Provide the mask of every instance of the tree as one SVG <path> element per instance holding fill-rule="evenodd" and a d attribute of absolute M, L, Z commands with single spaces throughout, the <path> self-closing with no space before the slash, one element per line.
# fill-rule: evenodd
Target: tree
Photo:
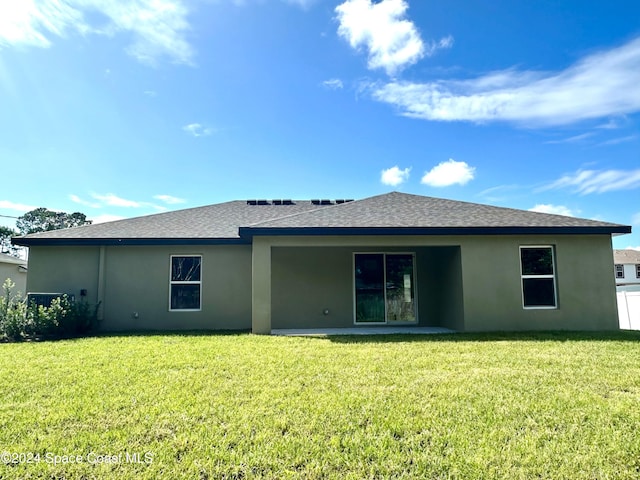
<path fill-rule="evenodd" d="M 70 214 L 63 212 L 57 212 L 51 211 L 43 207 L 41 207 L 24 214 L 16 220 L 16 225 L 20 234 L 25 235 L 33 233 L 48 231 L 85 225 L 93 223 L 87 220 L 85 214 L 78 212 Z"/>
<path fill-rule="evenodd" d="M 18 232 L 8 227 L 0 226 L 0 253 L 8 254 L 14 256 L 19 256 L 20 247 L 11 244 L 11 238 L 18 235 Z"/>

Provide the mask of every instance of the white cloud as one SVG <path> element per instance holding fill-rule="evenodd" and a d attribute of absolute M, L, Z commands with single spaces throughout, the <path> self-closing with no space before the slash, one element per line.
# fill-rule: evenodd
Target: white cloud
<path fill-rule="evenodd" d="M 594 193 L 603 193 L 611 191 L 633 189 L 640 187 L 640 169 L 634 170 L 579 170 L 574 173 L 568 174 L 553 182 L 538 189 L 538 191 L 542 191 L 552 189 L 569 188 L 582 195 Z"/>
<path fill-rule="evenodd" d="M 586 139 L 593 136 L 595 134 L 592 132 L 586 132 L 588 133 L 581 134 L 566 138 L 565 139 L 549 141 L 548 141 L 544 143 L 551 144 L 574 143 L 578 143 L 581 142 Z"/>
<path fill-rule="evenodd" d="M 431 56 L 435 54 L 438 50 L 451 48 L 454 43 L 454 38 L 450 35 L 442 38 L 437 42 L 432 41 L 428 44 L 425 51 L 426 56 Z"/>
<path fill-rule="evenodd" d="M 108 206 L 122 207 L 131 208 L 138 208 L 145 205 L 139 202 L 125 199 L 117 196 L 111 193 L 108 193 L 104 195 L 93 193 L 90 195 L 97 200 Z"/>
<path fill-rule="evenodd" d="M 556 72 L 505 70 L 470 79 L 458 80 L 444 80 L 425 83 L 393 82 L 373 87 L 372 98 L 399 107 L 405 116 L 434 121 L 466 121 L 477 122 L 500 121 L 523 123 L 533 126 L 572 124 L 583 120 L 625 115 L 640 111 L 640 83 L 637 78 L 640 67 L 640 37 L 619 47 L 588 55 L 564 70 Z"/>
<path fill-rule="evenodd" d="M 335 9 L 339 23 L 338 34 L 349 42 L 352 48 L 357 49 L 364 46 L 368 51 L 368 69 L 383 68 L 389 75 L 393 75 L 403 68 L 416 62 L 426 54 L 432 54 L 437 48 L 426 51 L 424 44 L 416 27 L 412 22 L 404 18 L 409 5 L 403 0 L 384 0 L 373 4 L 371 0 L 347 0 Z"/>
<path fill-rule="evenodd" d="M 69 194 L 69 199 L 76 203 L 92 208 L 99 208 L 102 206 L 99 204 L 94 202 L 90 202 L 80 198 L 80 197 L 74 194 Z"/>
<path fill-rule="evenodd" d="M 629 246 L 630 247 L 626 247 L 626 249 L 631 250 L 635 250 L 640 251 L 640 246 L 635 247 Z"/>
<path fill-rule="evenodd" d="M 576 215 L 568 208 L 566 206 L 549 204 L 538 204 L 533 207 L 529 211 L 567 216 L 572 217 Z"/>
<path fill-rule="evenodd" d="M 606 123 L 596 126 L 596 128 L 607 130 L 611 130 L 620 128 L 621 126 L 621 122 L 614 118 L 609 118 Z M 626 117 L 622 117 L 622 121 L 626 121 Z"/>
<path fill-rule="evenodd" d="M 304 9 L 308 8 L 315 3 L 316 3 L 317 0 L 284 0 L 286 3 L 301 7 Z"/>
<path fill-rule="evenodd" d="M 407 181 L 408 180 L 411 168 L 406 168 L 402 171 L 397 165 L 388 169 L 382 170 L 380 180 L 382 184 L 393 186 L 397 186 Z"/>
<path fill-rule="evenodd" d="M 131 208 L 151 208 L 159 212 L 166 211 L 167 207 L 144 201 L 138 201 L 122 198 L 112 193 L 100 194 L 94 192 L 89 195 L 96 201 L 94 202 L 83 199 L 77 195 L 73 194 L 69 194 L 69 199 L 74 202 L 89 208 L 99 209 L 108 207 Z M 153 198 L 169 205 L 182 203 L 186 202 L 186 200 L 168 195 L 155 195 Z M 107 218 L 114 217 L 104 213 L 101 217 Z"/>
<path fill-rule="evenodd" d="M 344 86 L 342 81 L 339 79 L 330 79 L 322 82 L 322 84 L 325 88 L 333 90 L 343 89 Z"/>
<path fill-rule="evenodd" d="M 107 214 L 104 214 L 93 217 L 88 218 L 91 220 L 93 224 L 103 223 L 120 220 L 121 220 L 127 217 L 125 217 L 116 215 Z"/>
<path fill-rule="evenodd" d="M 186 200 L 181 198 L 176 197 L 169 195 L 155 195 L 153 198 L 161 201 L 167 204 L 177 204 L 186 203 Z"/>
<path fill-rule="evenodd" d="M 29 212 L 39 207 L 23 204 L 5 200 L 0 200 L 0 209 L 5 209 L 20 212 Z"/>
<path fill-rule="evenodd" d="M 621 143 L 624 143 L 636 140 L 638 139 L 638 135 L 629 135 L 631 136 L 620 137 L 612 139 L 599 143 L 598 146 L 604 146 L 617 145 Z"/>
<path fill-rule="evenodd" d="M 488 202 L 502 202 L 506 201 L 513 192 L 523 187 L 516 184 L 509 184 L 505 185 L 500 185 L 483 190 L 478 195 L 484 198 Z"/>
<path fill-rule="evenodd" d="M 193 123 L 183 126 L 182 128 L 184 131 L 195 137 L 210 136 L 214 131 L 212 128 L 206 127 L 198 123 Z"/>
<path fill-rule="evenodd" d="M 66 37 L 71 34 L 89 35 L 96 34 L 111 36 L 125 32 L 133 41 L 125 50 L 142 63 L 155 64 L 160 58 L 167 57 L 176 63 L 193 64 L 193 49 L 185 38 L 185 32 L 189 30 L 187 18 L 188 10 L 182 0 L 131 0 L 127 1 L 101 0 L 3 0 L 0 4 L 0 46 L 15 45 L 25 45 L 45 48 L 50 47 L 55 37 Z M 103 23 L 99 24 L 96 17 Z"/>
<path fill-rule="evenodd" d="M 435 187 L 443 187 L 450 186 L 455 184 L 464 185 L 474 178 L 475 168 L 469 166 L 466 162 L 449 159 L 448 161 L 442 162 L 424 174 L 420 183 Z"/>

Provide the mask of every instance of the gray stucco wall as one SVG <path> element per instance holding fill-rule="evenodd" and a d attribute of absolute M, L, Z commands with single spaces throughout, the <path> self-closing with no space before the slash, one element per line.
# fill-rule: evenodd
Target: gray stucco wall
<path fill-rule="evenodd" d="M 507 237 L 477 237 L 465 243 L 461 249 L 464 292 L 465 331 L 523 330 L 618 330 L 615 282 L 612 275 L 613 261 L 610 237 L 605 235 L 577 236 L 565 236 Z M 558 309 L 523 309 L 520 278 L 519 247 L 526 245 L 553 245 L 555 249 Z"/>
<path fill-rule="evenodd" d="M 463 297 L 460 246 L 450 247 L 418 247 L 416 259 L 418 274 L 420 324 L 426 326 L 440 326 L 459 331 L 464 330 L 464 320 Z"/>
<path fill-rule="evenodd" d="M 27 287 L 28 292 L 63 293 L 72 294 L 79 298 L 81 289 L 87 289 L 87 300 L 92 303 L 97 303 L 98 268 L 100 247 L 41 247 L 30 247 L 29 252 Z"/>
<path fill-rule="evenodd" d="M 462 301 L 459 247 L 379 247 L 364 246 L 360 247 L 274 247 L 271 254 L 272 302 L 272 328 L 335 328 L 354 326 L 353 253 L 376 252 L 397 252 L 414 253 L 416 260 L 417 302 L 418 324 L 422 326 L 444 326 L 460 330 L 462 323 Z M 323 313 L 326 308 L 329 312 L 328 316 Z"/>
<path fill-rule="evenodd" d="M 274 237 L 262 239 L 272 245 L 272 328 L 335 326 L 349 326 L 353 324 L 352 310 L 351 255 L 352 251 L 415 251 L 418 265 L 418 308 L 421 325 L 441 325 L 461 331 L 529 330 L 618 330 L 611 239 L 609 235 L 551 235 L 517 236 L 512 236 L 338 237 Z M 520 264 L 520 245 L 552 245 L 555 251 L 558 309 L 523 309 Z M 319 318 L 323 307 L 330 308 L 332 300 L 334 306 L 331 320 Z M 328 250 L 314 260 L 304 252 L 320 252 L 324 247 Z M 286 291 L 281 287 L 288 284 Z"/>
<path fill-rule="evenodd" d="M 34 291 L 61 291 L 78 295 L 81 288 L 88 289 L 87 301 L 97 302 L 99 276 L 103 278 L 102 310 L 103 320 L 100 327 L 104 330 L 130 330 L 249 329 L 251 325 L 251 248 L 247 246 L 210 246 L 182 247 L 115 246 L 104 248 L 104 260 L 103 271 L 99 273 L 100 247 L 31 247 L 30 262 L 35 274 L 29 276 L 29 290 Z M 202 255 L 202 311 L 169 311 L 169 275 L 171 255 Z"/>
<path fill-rule="evenodd" d="M 300 328 L 301 324 L 315 328 L 326 328 L 351 326 L 353 322 L 352 269 L 351 249 L 345 248 L 333 248 L 312 247 L 308 248 L 272 248 L 272 263 L 271 267 L 272 285 L 272 328 Z M 325 309 L 329 309 L 329 315 L 322 314 Z"/>
<path fill-rule="evenodd" d="M 520 330 L 614 330 L 618 328 L 611 242 L 609 235 L 546 235 L 542 236 L 320 237 L 267 237 L 259 240 L 271 247 L 271 293 L 258 306 L 271 312 L 271 328 L 336 327 L 353 326 L 353 252 L 415 252 L 417 269 L 417 305 L 420 325 L 445 326 L 459 331 Z M 27 290 L 72 293 L 79 297 L 80 289 L 87 289 L 89 302 L 97 302 L 99 286 L 103 300 L 104 330 L 212 329 L 249 329 L 252 321 L 252 246 L 130 247 L 104 247 L 103 268 L 100 272 L 100 247 L 31 247 Z M 520 245 L 553 245 L 555 249 L 558 308 L 553 310 L 527 310 L 522 307 L 519 249 Z M 202 310 L 198 312 L 169 312 L 169 260 L 172 254 L 202 254 Z M 323 309 L 329 309 L 329 315 L 323 315 Z"/>

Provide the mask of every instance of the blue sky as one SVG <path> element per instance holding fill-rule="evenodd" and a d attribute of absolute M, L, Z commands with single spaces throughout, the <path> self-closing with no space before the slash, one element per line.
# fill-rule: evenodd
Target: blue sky
<path fill-rule="evenodd" d="M 404 192 L 577 216 L 633 225 L 635 233 L 614 238 L 615 248 L 640 247 L 640 2 L 633 0 L 590 1 L 512 0 L 418 0 L 128 0 L 3 0 L 0 4 L 0 156 L 1 160 L 0 223 L 13 226 L 12 218 L 38 206 L 68 212 L 81 211 L 96 222 L 245 198 L 360 198 L 396 190 Z"/>

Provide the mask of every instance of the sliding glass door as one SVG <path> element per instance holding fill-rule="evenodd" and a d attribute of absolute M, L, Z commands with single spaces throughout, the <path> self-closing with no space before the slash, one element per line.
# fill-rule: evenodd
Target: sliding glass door
<path fill-rule="evenodd" d="M 358 323 L 384 323 L 386 320 L 385 310 L 384 265 L 384 254 L 355 254 L 355 321 Z"/>
<path fill-rule="evenodd" d="M 355 323 L 385 323 L 389 324 L 410 323 L 415 323 L 417 319 L 416 315 L 414 262 L 414 255 L 410 253 L 359 253 L 354 255 Z"/>

